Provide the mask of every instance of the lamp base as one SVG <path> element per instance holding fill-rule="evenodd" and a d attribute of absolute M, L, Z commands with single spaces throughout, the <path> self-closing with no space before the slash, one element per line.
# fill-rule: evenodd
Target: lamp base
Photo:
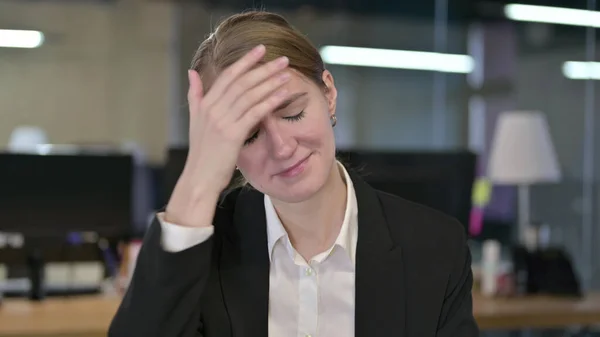
<path fill-rule="evenodd" d="M 527 184 L 519 184 L 518 187 L 518 223 L 517 234 L 518 242 L 523 245 L 527 247 L 531 240 L 532 233 L 531 232 L 530 209 L 530 186 Z"/>

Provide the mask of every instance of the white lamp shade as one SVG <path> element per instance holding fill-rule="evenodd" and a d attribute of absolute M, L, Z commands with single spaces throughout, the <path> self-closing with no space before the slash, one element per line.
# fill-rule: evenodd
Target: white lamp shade
<path fill-rule="evenodd" d="M 520 184 L 529 184 L 549 182 L 559 182 L 561 175 L 556 153 L 550 135 L 546 118 L 543 113 L 536 111 L 514 111 L 502 113 L 498 118 L 488 165 L 488 176 L 494 183 L 515 185 Z"/>

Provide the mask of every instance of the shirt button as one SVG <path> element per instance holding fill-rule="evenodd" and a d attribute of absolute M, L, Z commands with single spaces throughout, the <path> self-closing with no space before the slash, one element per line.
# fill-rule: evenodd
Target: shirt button
<path fill-rule="evenodd" d="M 313 274 L 313 270 L 310 268 L 306 268 L 305 271 L 305 275 L 307 276 L 311 276 Z M 311 337 L 310 335 L 306 335 L 306 337 Z"/>

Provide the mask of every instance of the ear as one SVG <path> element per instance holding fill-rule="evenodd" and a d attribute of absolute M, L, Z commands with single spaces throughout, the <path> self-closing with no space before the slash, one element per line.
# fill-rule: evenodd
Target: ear
<path fill-rule="evenodd" d="M 328 103 L 329 116 L 336 114 L 337 91 L 332 74 L 327 70 L 323 71 L 322 79 L 326 86 L 325 93 L 325 97 Z"/>

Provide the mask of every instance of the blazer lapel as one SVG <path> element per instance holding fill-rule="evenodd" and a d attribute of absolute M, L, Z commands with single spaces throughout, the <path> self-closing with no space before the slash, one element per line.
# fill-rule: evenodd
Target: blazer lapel
<path fill-rule="evenodd" d="M 232 336 L 237 337 L 266 337 L 268 333 L 269 272 L 269 261 L 267 243 L 266 220 L 263 201 L 263 195 L 255 190 L 240 192 L 236 204 L 231 231 L 226 234 L 220 258 L 220 273 L 224 302 L 231 322 Z"/>
<path fill-rule="evenodd" d="M 355 337 L 400 337 L 405 336 L 406 302 L 404 276 L 404 270 L 401 247 L 393 242 L 381 203 L 376 191 L 368 185 L 355 172 L 349 172 L 355 188 L 358 207 L 358 237 L 356 259 L 355 324 Z"/>

